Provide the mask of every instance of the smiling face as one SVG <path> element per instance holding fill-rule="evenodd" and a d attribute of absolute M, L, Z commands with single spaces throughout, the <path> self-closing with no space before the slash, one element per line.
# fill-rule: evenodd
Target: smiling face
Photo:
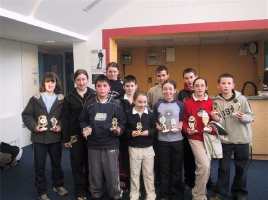
<path fill-rule="evenodd" d="M 75 84 L 78 90 L 83 91 L 87 88 L 88 83 L 88 79 L 86 75 L 81 73 L 81 74 L 76 77 L 75 80 Z"/>
<path fill-rule="evenodd" d="M 174 96 L 176 92 L 176 90 L 173 84 L 172 84 L 168 82 L 164 84 L 162 88 L 163 95 L 165 100 L 167 101 L 171 101 L 174 100 Z"/>
<path fill-rule="evenodd" d="M 108 79 L 111 80 L 117 80 L 119 75 L 119 71 L 118 68 L 110 66 L 110 67 L 107 68 L 106 74 Z"/>
<path fill-rule="evenodd" d="M 147 105 L 147 96 L 142 94 L 139 94 L 134 101 L 135 107 L 137 110 L 144 110 Z"/>
<path fill-rule="evenodd" d="M 206 83 L 204 79 L 197 79 L 194 83 L 193 87 L 195 96 L 197 97 L 201 97 L 205 96 L 205 94 L 208 88 Z"/>
<path fill-rule="evenodd" d="M 228 95 L 232 94 L 232 90 L 233 90 L 235 86 L 233 78 L 229 77 L 222 77 L 219 82 L 218 85 L 218 89 L 220 92 L 221 93 L 224 95 Z"/>
<path fill-rule="evenodd" d="M 52 80 L 45 80 L 44 85 L 45 91 L 49 93 L 53 93 L 56 87 L 56 81 Z"/>

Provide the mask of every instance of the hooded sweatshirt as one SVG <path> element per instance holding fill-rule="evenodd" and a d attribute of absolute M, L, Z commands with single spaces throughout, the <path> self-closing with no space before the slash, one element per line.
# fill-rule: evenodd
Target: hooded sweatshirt
<path fill-rule="evenodd" d="M 221 94 L 216 97 L 214 101 L 214 109 L 215 109 L 220 112 L 221 117 L 221 121 L 220 121 L 223 126 L 228 134 L 229 135 L 223 136 L 221 136 L 222 142 L 222 143 L 229 144 L 246 144 L 251 143 L 252 139 L 252 135 L 251 124 L 250 124 L 253 120 L 253 113 L 247 100 L 247 98 L 237 91 L 233 91 L 233 96 L 229 99 L 225 99 Z M 238 111 L 244 113 L 242 120 L 240 120 L 233 116 L 235 112 L 237 112 Z"/>

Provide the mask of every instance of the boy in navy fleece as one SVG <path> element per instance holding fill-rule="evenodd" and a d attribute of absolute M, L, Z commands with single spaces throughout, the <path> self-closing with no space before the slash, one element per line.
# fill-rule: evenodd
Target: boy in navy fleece
<path fill-rule="evenodd" d="M 110 199 L 121 199 L 121 192 L 119 180 L 119 166 L 118 162 L 119 146 L 119 140 L 118 136 L 123 132 L 125 121 L 124 113 L 119 103 L 108 95 L 110 90 L 109 81 L 105 75 L 99 75 L 95 83 L 96 93 L 96 97 L 89 100 L 82 112 L 80 119 L 84 137 L 87 138 L 89 166 L 89 173 L 90 191 L 93 199 L 101 199 L 104 191 L 104 181 L 106 184 L 106 188 Z"/>

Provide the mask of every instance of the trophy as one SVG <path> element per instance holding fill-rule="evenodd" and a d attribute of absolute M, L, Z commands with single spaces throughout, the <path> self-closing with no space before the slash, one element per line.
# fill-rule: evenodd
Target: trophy
<path fill-rule="evenodd" d="M 178 131 L 177 124 L 175 119 L 171 119 L 170 124 L 171 122 L 171 131 L 173 132 L 177 132 Z"/>
<path fill-rule="evenodd" d="M 112 120 L 112 125 L 111 130 L 114 130 L 118 128 L 118 119 L 115 117 L 113 117 Z"/>
<path fill-rule="evenodd" d="M 194 116 L 190 116 L 188 119 L 188 125 L 190 130 L 194 131 L 196 126 L 196 120 Z"/>
<path fill-rule="evenodd" d="M 77 135 L 72 135 L 74 136 L 70 136 L 70 141 L 68 142 L 69 146 L 73 146 L 71 145 L 75 143 L 78 141 Z"/>
<path fill-rule="evenodd" d="M 240 112 L 241 108 L 241 103 L 237 101 L 239 100 L 235 99 L 233 100 L 234 104 L 232 105 L 234 110 L 232 114 L 233 116 Z"/>
<path fill-rule="evenodd" d="M 37 126 L 41 132 L 43 131 L 47 131 L 48 128 L 47 127 L 48 123 L 47 118 L 45 115 L 40 115 L 38 118 L 38 125 Z"/>
<path fill-rule="evenodd" d="M 162 129 L 163 134 L 164 133 L 169 132 L 169 131 L 166 124 L 166 118 L 163 116 L 159 118 L 160 125 Z"/>
<path fill-rule="evenodd" d="M 209 121 L 209 117 L 208 113 L 204 110 L 203 111 L 201 119 L 202 117 L 202 121 L 204 125 L 204 130 L 205 132 L 209 132 L 210 129 L 209 129 L 208 125 Z"/>
<path fill-rule="evenodd" d="M 55 130 L 57 128 L 58 120 L 54 117 L 53 116 L 50 120 L 52 126 L 50 130 Z"/>
<path fill-rule="evenodd" d="M 141 122 L 137 122 L 136 127 L 136 129 L 139 133 L 140 135 L 142 132 L 142 127 L 143 129 L 142 124 Z"/>

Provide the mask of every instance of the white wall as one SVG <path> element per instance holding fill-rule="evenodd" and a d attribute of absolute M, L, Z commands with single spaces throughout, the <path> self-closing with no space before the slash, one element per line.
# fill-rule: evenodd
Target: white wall
<path fill-rule="evenodd" d="M 114 14 L 103 23 L 98 26 L 89 36 L 89 40 L 87 42 L 75 43 L 73 48 L 74 58 L 74 64 L 75 68 L 84 68 L 90 71 L 92 71 L 89 66 L 92 66 L 92 62 L 88 57 L 92 49 L 100 49 L 102 46 L 102 29 L 117 28 L 127 27 L 160 25 L 175 24 L 184 24 L 195 23 L 210 22 L 233 21 L 264 19 L 268 18 L 268 14 L 267 10 L 268 6 L 268 0 L 259 0 L 257 1 L 247 0 L 175 0 L 130 0 L 129 4 L 123 7 Z"/>
<path fill-rule="evenodd" d="M 37 46 L 3 39 L 0 39 L 0 92 L 1 96 L 0 101 L 0 140 L 9 143 L 15 144 L 21 146 L 25 146 L 30 144 L 30 135 L 28 130 L 22 126 L 21 113 L 23 109 L 30 97 L 38 91 L 38 51 Z"/>

